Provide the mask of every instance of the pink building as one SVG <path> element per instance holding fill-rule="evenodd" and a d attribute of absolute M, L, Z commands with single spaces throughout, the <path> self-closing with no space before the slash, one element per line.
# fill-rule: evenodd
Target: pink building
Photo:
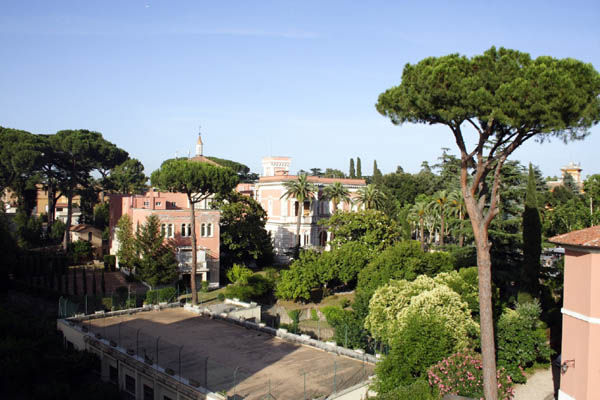
<path fill-rule="evenodd" d="M 132 220 L 134 230 L 143 224 L 149 215 L 156 215 L 160 219 L 162 231 L 166 238 L 175 242 L 181 275 L 190 274 L 192 264 L 191 255 L 192 251 L 191 240 L 190 205 L 185 193 L 167 193 L 150 190 L 144 195 L 110 195 L 110 254 L 116 254 L 120 245 L 116 239 L 115 229 L 121 215 L 128 214 Z M 220 211 L 210 209 L 210 199 L 195 205 L 197 249 L 197 280 L 208 281 L 211 287 L 219 287 L 219 258 L 220 232 L 219 228 L 220 216 Z"/>
<path fill-rule="evenodd" d="M 306 201 L 301 205 L 293 198 L 282 197 L 286 191 L 284 183 L 299 178 L 289 174 L 291 157 L 266 157 L 262 159 L 263 173 L 258 182 L 251 184 L 244 183 L 238 185 L 237 191 L 252 197 L 260 203 L 268 216 L 266 230 L 270 232 L 276 257 L 280 261 L 287 261 L 286 252 L 297 243 L 296 233 L 297 215 L 301 212 L 300 242 L 302 247 L 326 247 L 330 237 L 326 227 L 318 224 L 319 220 L 329 218 L 333 212 L 333 203 L 323 196 L 323 189 L 336 182 L 340 182 L 350 193 L 351 198 L 355 196 L 359 188 L 366 186 L 365 180 L 358 179 L 323 178 L 312 176 L 307 177 L 310 182 L 317 186 L 318 190 L 311 202 Z M 351 202 L 342 202 L 338 205 L 338 209 L 348 211 L 357 209 L 357 205 Z"/>
<path fill-rule="evenodd" d="M 600 399 L 600 225 L 554 237 L 549 240 L 565 248 L 564 291 L 564 296 L 562 312 L 563 316 L 562 351 L 561 362 L 561 381 L 559 395 L 559 400 L 595 400 Z"/>

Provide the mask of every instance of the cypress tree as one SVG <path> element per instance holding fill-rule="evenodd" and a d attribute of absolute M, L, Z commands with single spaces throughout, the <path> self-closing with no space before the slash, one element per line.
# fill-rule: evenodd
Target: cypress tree
<path fill-rule="evenodd" d="M 379 185 L 381 184 L 383 179 L 381 171 L 378 168 L 376 160 L 374 160 L 373 167 L 373 175 L 372 179 L 374 184 Z"/>
<path fill-rule="evenodd" d="M 356 175 L 358 178 L 362 178 L 361 161 L 360 157 L 357 157 L 356 166 Z"/>
<path fill-rule="evenodd" d="M 349 174 L 349 178 L 355 178 L 356 176 L 354 163 L 354 159 L 352 158 L 350 159 Z"/>
<path fill-rule="evenodd" d="M 541 224 L 539 212 L 537 207 L 536 188 L 534 171 L 530 163 L 529 168 L 529 175 L 525 203 L 525 209 L 523 213 L 523 259 L 522 278 L 521 280 L 524 290 L 528 292 L 535 297 L 539 296 L 540 259 L 542 249 L 541 244 Z"/>

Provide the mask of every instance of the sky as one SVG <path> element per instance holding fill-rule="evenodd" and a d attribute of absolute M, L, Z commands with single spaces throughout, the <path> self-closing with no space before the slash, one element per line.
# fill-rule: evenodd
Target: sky
<path fill-rule="evenodd" d="M 143 162 L 148 175 L 166 159 L 193 153 L 199 128 L 204 142 L 204 154 L 241 162 L 260 174 L 262 157 L 273 155 L 292 157 L 292 172 L 316 167 L 341 169 L 347 173 L 350 157 L 361 157 L 363 174 L 371 174 L 374 159 L 383 173 L 394 172 L 399 164 L 408 172 L 418 172 L 424 160 L 434 165 L 445 146 L 454 154 L 458 153 L 449 128 L 409 124 L 395 126 L 374 109 L 380 93 L 400 83 L 403 66 L 428 57 L 458 53 L 470 56 L 481 54 L 493 45 L 516 49 L 536 56 L 571 57 L 600 68 L 600 1 L 368 1 L 159 1 L 155 0 L 101 1 L 22 1 L 0 1 L 0 126 L 22 129 L 35 133 L 52 133 L 64 129 L 88 129 L 96 131 Z M 565 145 L 559 141 L 541 144 L 533 142 L 523 145 L 511 158 L 539 166 L 545 176 L 560 175 L 560 167 L 572 161 L 580 163 L 584 176 L 600 172 L 600 126 L 595 126 L 586 140 Z"/>

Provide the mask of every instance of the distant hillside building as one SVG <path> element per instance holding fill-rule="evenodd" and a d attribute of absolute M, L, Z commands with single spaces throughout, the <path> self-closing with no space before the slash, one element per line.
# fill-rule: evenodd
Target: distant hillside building
<path fill-rule="evenodd" d="M 551 191 L 555 188 L 564 184 L 564 178 L 567 174 L 571 176 L 576 186 L 583 192 L 583 182 L 581 176 L 582 169 L 579 163 L 572 162 L 567 165 L 561 168 L 561 177 L 557 180 L 553 181 L 549 181 L 546 183 Z"/>
<path fill-rule="evenodd" d="M 330 217 L 333 212 L 333 203 L 324 197 L 323 192 L 324 188 L 336 182 L 340 182 L 350 192 L 350 196 L 354 197 L 359 188 L 366 186 L 365 180 L 359 179 L 324 178 L 313 176 L 308 177 L 309 182 L 317 186 L 318 190 L 311 202 L 307 201 L 300 206 L 296 199 L 282 197 L 286 191 L 285 182 L 296 180 L 297 176 L 289 175 L 291 157 L 266 157 L 262 159 L 263 174 L 255 184 L 242 183 L 237 186 L 238 192 L 248 195 L 258 201 L 267 213 L 268 217 L 265 229 L 271 234 L 275 255 L 279 261 L 285 261 L 289 259 L 286 253 L 297 244 L 296 229 L 298 211 L 302 214 L 300 232 L 300 243 L 303 248 L 318 247 L 326 247 L 328 242 L 331 238 L 326 227 L 319 225 L 317 221 Z M 340 202 L 338 209 L 348 211 L 358 209 L 354 203 Z"/>

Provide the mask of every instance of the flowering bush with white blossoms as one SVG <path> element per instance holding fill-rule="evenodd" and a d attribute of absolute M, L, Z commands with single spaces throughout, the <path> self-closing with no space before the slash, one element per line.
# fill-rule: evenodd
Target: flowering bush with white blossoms
<path fill-rule="evenodd" d="M 482 363 L 480 355 L 470 351 L 456 353 L 432 366 L 428 371 L 428 378 L 430 386 L 436 388 L 441 396 L 447 394 L 451 394 L 483 399 L 483 388 Z M 505 368 L 501 368 L 497 371 L 498 387 L 498 398 L 502 400 L 511 400 L 514 396 L 514 392 L 512 386 L 513 382 L 510 376 L 506 374 Z"/>
<path fill-rule="evenodd" d="M 395 336 L 401 335 L 406 321 L 409 316 L 416 314 L 426 314 L 440 318 L 449 327 L 456 342 L 456 351 L 470 345 L 470 340 L 478 335 L 479 327 L 472 317 L 468 306 L 455 291 L 443 284 L 423 275 L 411 282 L 405 280 L 393 281 L 377 290 L 370 301 L 369 306 L 369 313 L 365 321 L 365 326 L 376 339 L 390 343 Z"/>

